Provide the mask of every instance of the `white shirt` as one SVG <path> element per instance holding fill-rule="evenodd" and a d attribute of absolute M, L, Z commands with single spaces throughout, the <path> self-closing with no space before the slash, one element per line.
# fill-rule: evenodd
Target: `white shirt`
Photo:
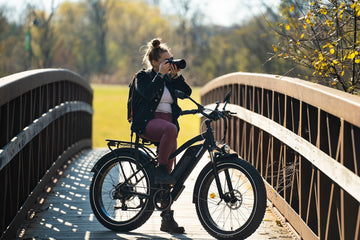
<path fill-rule="evenodd" d="M 163 94 L 160 100 L 160 102 L 156 110 L 156 112 L 171 113 L 172 113 L 172 110 L 171 105 L 174 101 L 167 87 L 165 85 L 164 88 Z"/>

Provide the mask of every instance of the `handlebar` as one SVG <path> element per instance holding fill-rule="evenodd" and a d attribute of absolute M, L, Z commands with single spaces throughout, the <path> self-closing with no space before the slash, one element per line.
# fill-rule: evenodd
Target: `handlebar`
<path fill-rule="evenodd" d="M 225 121 L 225 118 L 227 118 L 236 113 L 226 110 L 225 109 L 230 99 L 230 96 L 231 92 L 229 92 L 225 97 L 223 109 L 221 110 L 218 109 L 220 104 L 220 102 L 216 102 L 216 106 L 214 110 L 212 110 L 209 114 L 204 111 L 208 109 L 205 109 L 202 105 L 198 103 L 188 96 L 184 97 L 184 95 L 182 95 L 182 99 L 187 98 L 194 102 L 198 108 L 196 109 L 189 110 L 185 110 L 180 112 L 180 115 L 201 114 L 211 122 L 212 121 L 216 121 L 220 119 L 224 119 L 224 135 L 222 141 L 224 141 L 226 135 L 227 129 L 227 121 Z"/>
<path fill-rule="evenodd" d="M 210 114 L 205 113 L 205 110 L 210 110 L 205 108 L 201 106 L 201 108 L 189 110 L 184 110 L 180 112 L 180 115 L 187 115 L 200 114 L 209 119 L 213 121 L 216 121 L 220 119 L 221 118 L 229 117 L 234 114 L 236 114 L 236 113 L 226 110 L 218 110 L 218 105 L 213 111 L 212 109 Z"/>
<path fill-rule="evenodd" d="M 200 110 L 198 109 L 195 109 L 191 110 L 185 110 L 180 112 L 180 115 L 190 115 L 200 113 Z"/>

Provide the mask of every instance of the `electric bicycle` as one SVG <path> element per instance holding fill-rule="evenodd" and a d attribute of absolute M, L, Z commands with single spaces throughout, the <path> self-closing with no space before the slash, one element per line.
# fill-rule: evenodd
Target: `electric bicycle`
<path fill-rule="evenodd" d="M 209 234 L 218 239 L 244 239 L 253 234 L 261 223 L 265 213 L 267 200 L 265 186 L 262 178 L 256 169 L 246 161 L 242 159 L 235 153 L 231 153 L 230 147 L 223 143 L 227 129 L 227 118 L 235 114 L 225 109 L 230 99 L 231 91 L 225 96 L 223 108 L 219 110 L 220 101 L 216 103 L 215 109 L 211 110 L 206 108 L 182 92 L 177 91 L 178 98 L 191 100 L 197 107 L 196 109 L 182 111 L 181 115 L 192 114 L 200 114 L 204 119 L 206 130 L 183 144 L 168 158 L 171 159 L 184 152 L 171 174 L 177 181 L 174 185 L 155 184 L 154 175 L 158 160 L 157 153 L 150 148 L 151 142 L 141 141 L 137 134 L 135 141 L 106 140 L 110 151 L 97 161 L 92 169 L 94 173 L 90 187 L 90 202 L 94 214 L 101 224 L 114 231 L 125 232 L 133 230 L 144 224 L 150 217 L 155 210 L 163 211 L 169 209 L 173 202 L 177 200 L 184 188 L 184 183 L 205 153 L 209 153 L 210 161 L 202 170 L 197 178 L 193 192 L 192 200 L 195 205 L 197 215 L 204 228 Z M 216 143 L 211 123 L 220 120 L 224 120 L 224 135 L 222 141 Z"/>

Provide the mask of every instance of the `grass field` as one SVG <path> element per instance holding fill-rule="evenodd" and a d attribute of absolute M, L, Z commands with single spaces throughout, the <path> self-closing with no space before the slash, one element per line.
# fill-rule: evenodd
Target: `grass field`
<path fill-rule="evenodd" d="M 127 120 L 127 110 L 126 106 L 128 94 L 128 86 L 124 85 L 94 85 L 92 87 L 94 91 L 94 95 L 93 106 L 94 110 L 93 123 L 93 148 L 106 147 L 105 139 L 130 140 L 130 125 Z M 199 133 L 200 129 L 200 118 L 196 115 L 179 117 L 180 131 L 178 139 L 178 146 Z M 195 108 L 195 105 L 189 100 L 179 100 L 179 105 L 183 110 Z M 200 88 L 193 88 L 192 98 L 197 101 L 199 101 L 200 95 Z"/>

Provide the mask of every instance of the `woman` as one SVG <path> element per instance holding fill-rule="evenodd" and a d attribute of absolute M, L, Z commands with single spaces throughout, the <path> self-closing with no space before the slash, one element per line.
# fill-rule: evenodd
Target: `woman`
<path fill-rule="evenodd" d="M 179 129 L 178 118 L 180 114 L 181 110 L 177 103 L 177 99 L 175 95 L 175 90 L 183 91 L 185 94 L 190 95 L 192 91 L 188 84 L 184 80 L 183 76 L 178 74 L 180 70 L 173 64 L 169 63 L 168 59 L 172 58 L 169 47 L 159 39 L 157 38 L 148 43 L 146 52 L 142 61 L 147 65 L 147 68 L 137 73 L 135 84 L 137 92 L 141 95 L 140 105 L 134 113 L 131 129 L 139 134 L 142 138 L 159 143 L 158 150 L 158 165 L 156 169 L 155 183 L 160 184 L 173 184 L 177 181 L 170 175 L 175 159 L 169 159 L 170 155 L 177 149 L 177 137 Z M 162 211 L 162 224 L 160 230 L 175 233 L 183 233 L 185 228 L 179 227 L 173 218 L 173 211 Z"/>

